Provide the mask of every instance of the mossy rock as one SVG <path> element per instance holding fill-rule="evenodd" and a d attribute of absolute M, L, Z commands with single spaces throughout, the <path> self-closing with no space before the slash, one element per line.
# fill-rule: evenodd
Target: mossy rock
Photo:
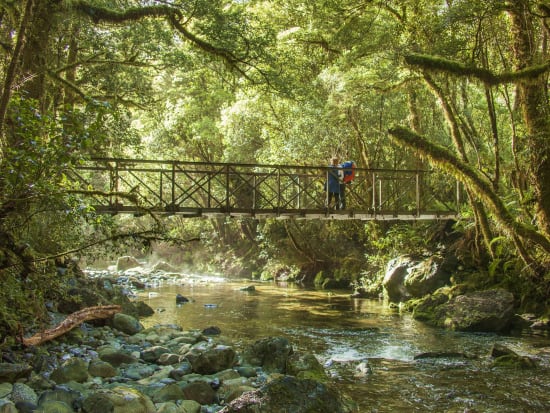
<path fill-rule="evenodd" d="M 532 369 L 537 367 L 537 363 L 532 358 L 524 356 L 519 356 L 511 354 L 507 354 L 494 359 L 493 366 L 496 367 L 506 368 L 513 369 Z"/>

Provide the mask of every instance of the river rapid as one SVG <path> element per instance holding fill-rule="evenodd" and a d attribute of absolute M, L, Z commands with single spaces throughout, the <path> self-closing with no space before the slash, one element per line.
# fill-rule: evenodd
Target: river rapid
<path fill-rule="evenodd" d="M 258 339 L 271 336 L 282 336 L 288 338 L 296 351 L 313 353 L 324 366 L 333 383 L 357 403 L 360 412 L 550 412 L 550 337 L 533 335 L 510 336 L 493 334 L 452 332 L 432 328 L 412 319 L 410 314 L 389 308 L 385 301 L 351 298 L 348 291 L 328 291 L 309 289 L 294 285 L 230 280 L 208 276 L 190 276 L 172 283 L 159 283 L 139 293 L 138 298 L 152 307 L 156 314 L 141 321 L 147 327 L 159 324 L 178 324 L 184 329 L 201 329 L 216 325 L 222 332 L 220 338 L 232 344 L 237 351 Z M 495 368 L 489 354 L 494 343 L 504 345 L 520 354 L 534 358 L 539 366 L 535 369 Z M 414 358 L 425 353 L 460 353 L 449 357 Z M 189 299 L 188 303 L 176 304 L 177 293 Z M 252 285 L 255 291 L 242 291 L 243 287 Z"/>

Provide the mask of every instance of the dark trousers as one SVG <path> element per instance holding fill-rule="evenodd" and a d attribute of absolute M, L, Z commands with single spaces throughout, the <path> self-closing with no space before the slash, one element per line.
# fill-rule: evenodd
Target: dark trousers
<path fill-rule="evenodd" d="M 330 192 L 328 194 L 328 205 L 326 205 L 330 208 L 332 200 L 333 198 L 335 202 L 335 209 L 338 210 L 340 209 L 341 203 L 340 193 Z"/>
<path fill-rule="evenodd" d="M 341 183 L 340 186 L 340 195 L 339 193 L 340 209 L 344 210 L 345 208 L 346 210 L 346 199 L 345 195 L 346 185 L 345 183 Z"/>

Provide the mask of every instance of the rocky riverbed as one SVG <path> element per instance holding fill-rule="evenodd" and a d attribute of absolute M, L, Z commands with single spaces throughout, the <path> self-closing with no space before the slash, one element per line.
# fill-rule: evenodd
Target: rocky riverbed
<path fill-rule="evenodd" d="M 128 285 L 124 276 L 125 288 L 118 287 L 106 276 L 74 277 L 72 293 L 64 302 L 51 304 L 55 311 L 51 311 L 52 326 L 64 318 L 59 309 L 64 313 L 88 306 L 113 303 L 122 304 L 123 312 L 115 314 L 111 319 L 84 323 L 58 338 L 35 347 L 16 346 L 4 349 L 0 370 L 0 413 L 69 413 L 74 412 L 97 413 L 141 413 L 276 412 L 354 412 L 353 403 L 329 385 L 323 368 L 314 355 L 296 352 L 289 341 L 282 337 L 269 337 L 257 341 L 239 353 L 224 338 L 223 332 L 215 326 L 207 326 L 202 330 L 184 330 L 177 325 L 165 324 L 144 328 L 138 316 L 153 311 L 143 303 L 131 302 L 123 293 Z"/>

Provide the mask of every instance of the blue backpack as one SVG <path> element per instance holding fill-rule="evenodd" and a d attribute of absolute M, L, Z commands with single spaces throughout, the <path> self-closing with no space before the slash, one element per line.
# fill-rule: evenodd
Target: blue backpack
<path fill-rule="evenodd" d="M 355 177 L 355 170 L 356 166 L 354 161 L 347 161 L 343 163 L 342 162 L 341 166 L 344 170 L 343 177 L 343 181 L 344 183 L 348 183 L 353 181 Z"/>

